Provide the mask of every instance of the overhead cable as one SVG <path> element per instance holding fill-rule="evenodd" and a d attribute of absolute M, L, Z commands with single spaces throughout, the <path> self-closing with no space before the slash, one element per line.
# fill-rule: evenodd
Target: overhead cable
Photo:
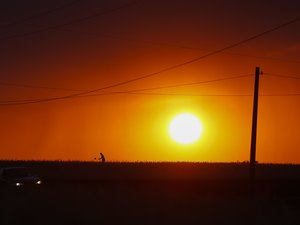
<path fill-rule="evenodd" d="M 171 88 L 189 86 L 203 84 L 217 82 L 229 80 L 242 78 L 244 77 L 255 76 L 251 74 L 247 74 L 249 75 L 243 75 L 235 76 L 220 78 L 209 80 L 194 82 L 171 85 L 170 85 L 155 87 L 139 89 L 132 90 L 124 92 L 117 91 L 113 92 L 104 92 L 96 94 L 84 95 L 76 96 L 73 98 L 83 97 L 87 97 L 101 95 L 108 95 L 124 93 L 130 93 L 146 91 L 151 90 L 155 90 Z M 41 101 L 44 99 L 25 99 L 23 100 L 4 100 L 0 101 L 0 103 L 5 104 L 9 104 L 13 103 L 15 104 L 20 103 L 25 104 L 30 104 L 34 102 Z M 27 87 L 40 88 L 44 88 L 40 86 L 26 85 Z M 50 87 L 46 87 L 47 89 L 51 88 L 56 90 L 56 89 L 60 90 L 60 88 Z"/>
<path fill-rule="evenodd" d="M 77 96 L 84 95 L 91 93 L 94 93 L 99 91 L 108 89 L 134 82 L 140 80 L 141 80 L 158 75 L 162 73 L 176 69 L 193 63 L 206 58 L 220 53 L 227 50 L 246 43 L 253 40 L 258 38 L 267 34 L 283 28 L 287 26 L 295 23 L 300 21 L 300 17 L 290 20 L 284 23 L 272 28 L 265 31 L 257 34 L 245 39 L 219 49 L 203 55 L 188 61 L 171 66 L 165 68 L 155 72 L 138 77 L 130 79 L 125 81 L 117 82 L 117 83 L 106 86 L 92 90 L 74 94 L 64 96 L 49 98 L 42 99 L 38 101 L 30 102 L 25 103 L 27 104 L 31 104 L 43 102 L 47 102 L 59 100 L 72 98 Z"/>
<path fill-rule="evenodd" d="M 300 80 L 300 76 L 295 76 L 287 75 L 277 74 L 267 73 L 263 73 L 263 75 L 275 77 L 284 78 L 289 79 L 293 79 Z"/>
<path fill-rule="evenodd" d="M 58 28 L 70 25 L 92 19 L 93 18 L 104 15 L 120 10 L 124 8 L 130 7 L 140 2 L 141 1 L 134 1 L 127 3 L 115 8 L 110 9 L 96 13 L 92 15 L 86 16 L 82 18 L 70 21 L 63 24 L 48 27 L 39 29 L 34 31 L 29 32 L 20 34 L 17 34 L 5 37 L 1 37 L 0 40 L 8 40 L 16 38 L 21 38 L 44 32 L 49 30 Z"/>

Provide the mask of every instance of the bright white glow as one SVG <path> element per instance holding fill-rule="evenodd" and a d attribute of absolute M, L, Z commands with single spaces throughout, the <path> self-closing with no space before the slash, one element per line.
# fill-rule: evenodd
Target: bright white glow
<path fill-rule="evenodd" d="M 41 184 L 42 182 L 40 180 L 35 183 L 37 184 Z"/>
<path fill-rule="evenodd" d="M 184 113 L 175 117 L 172 121 L 169 127 L 169 133 L 172 138 L 172 139 L 181 144 L 190 144 L 196 142 L 200 137 L 203 131 L 203 127 L 198 118 L 195 116 L 189 113 Z"/>
<path fill-rule="evenodd" d="M 14 185 L 19 186 L 21 186 L 23 184 L 18 182 Z"/>

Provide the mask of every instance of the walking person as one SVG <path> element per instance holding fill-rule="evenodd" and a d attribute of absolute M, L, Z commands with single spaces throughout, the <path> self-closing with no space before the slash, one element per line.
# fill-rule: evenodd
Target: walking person
<path fill-rule="evenodd" d="M 100 157 L 99 160 L 103 163 L 105 163 L 105 157 L 103 153 L 100 153 Z"/>

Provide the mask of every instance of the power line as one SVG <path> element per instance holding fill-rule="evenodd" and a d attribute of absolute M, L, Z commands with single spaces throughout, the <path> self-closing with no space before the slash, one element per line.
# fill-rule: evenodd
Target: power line
<path fill-rule="evenodd" d="M 184 49 L 189 50 L 203 51 L 207 51 L 209 52 L 212 50 L 200 48 L 195 47 L 187 46 L 172 44 L 164 42 L 158 42 L 154 41 L 144 40 L 128 37 L 123 37 L 112 35 L 102 34 L 98 32 L 94 32 L 82 31 L 72 29 L 60 28 L 55 28 L 55 30 L 62 31 L 77 33 L 77 34 L 90 35 L 100 37 L 113 39 L 125 41 L 135 42 L 153 45 L 163 46 L 167 47 Z M 300 63 L 300 61 L 296 60 L 280 58 L 257 56 L 239 53 L 229 52 L 222 52 L 222 54 L 237 56 L 247 57 L 252 58 L 262 59 L 266 60 L 281 61 L 292 63 Z"/>
<path fill-rule="evenodd" d="M 251 97 L 254 95 L 250 94 L 192 94 L 172 93 L 165 93 L 145 92 L 141 92 L 121 91 L 117 91 L 115 92 L 110 92 L 95 94 L 80 96 L 77 97 L 79 98 L 94 97 L 108 95 L 117 95 L 121 94 L 132 95 L 153 96 L 167 96 L 188 97 Z M 21 102 L 17 100 L 13 100 L 11 101 L 2 101 L 0 102 L 0 106 L 10 106 L 23 105 L 35 103 L 29 100 L 25 100 Z M 299 97 L 300 93 L 290 93 L 286 94 L 261 94 L 258 96 L 263 97 Z"/>
<path fill-rule="evenodd" d="M 40 13 L 30 16 L 26 18 L 25 18 L 12 22 L 11 23 L 0 26 L 0 29 L 3 29 L 23 23 L 39 17 L 47 15 L 59 10 L 70 7 L 71 6 L 78 2 L 82 1 L 80 0 L 74 0 L 69 2 L 68 2 L 62 5 Z"/>
<path fill-rule="evenodd" d="M 134 1 L 127 3 L 115 8 L 110 9 L 88 16 L 78 19 L 70 21 L 60 25 L 52 26 L 44 28 L 34 31 L 26 33 L 13 35 L 6 37 L 4 37 L 0 38 L 0 40 L 7 40 L 16 38 L 20 38 L 36 34 L 44 32 L 49 30 L 58 28 L 70 25 L 92 19 L 93 18 L 111 13 L 112 13 L 125 8 L 130 7 L 137 4 L 138 2 L 139 4 L 142 0 L 138 1 Z"/>
<path fill-rule="evenodd" d="M 111 88 L 112 88 L 130 83 L 132 83 L 132 82 L 147 78 L 148 77 L 153 76 L 154 73 L 146 75 L 145 76 L 132 79 L 122 82 L 116 83 L 111 85 L 96 89 L 73 94 L 65 96 L 48 98 L 43 99 L 29 100 L 24 100 L 27 102 L 23 103 L 23 102 L 19 104 L 30 104 L 43 102 L 47 102 L 59 100 L 66 99 L 75 98 L 79 96 L 87 95 L 88 94 L 97 92 Z M 208 82 L 213 82 L 211 81 L 205 81 Z M 224 80 L 223 78 L 222 80 Z"/>
<path fill-rule="evenodd" d="M 140 89 L 132 90 L 124 92 L 111 92 L 99 93 L 98 95 L 107 95 L 115 94 L 126 93 L 130 94 L 130 93 L 146 91 L 151 90 L 155 90 L 172 88 L 179 87 L 189 86 L 203 84 L 217 82 L 228 80 L 237 79 L 252 76 L 254 75 L 249 74 L 247 75 L 243 75 L 227 77 L 209 80 L 203 81 L 193 82 L 180 84 L 163 86 L 155 87 Z M 0 103 L 32 103 L 34 102 L 44 100 L 42 99 L 27 99 L 23 100 L 16 100 L 0 101 Z M 89 95 L 82 95 L 74 97 L 74 98 L 83 97 L 98 96 L 96 95 L 98 94 L 93 94 Z M 38 86 L 27 85 L 27 87 L 39 88 L 43 88 L 44 87 Z M 46 87 L 48 90 L 48 88 L 55 89 L 59 89 L 60 91 L 60 88 L 50 87 Z"/>
<path fill-rule="evenodd" d="M 138 95 L 142 95 L 159 96 L 175 96 L 190 97 L 194 97 L 192 96 L 199 97 L 229 97 L 242 96 L 246 97 L 250 96 L 254 96 L 250 94 L 190 94 L 172 93 L 164 93 L 146 92 L 139 92 L 123 91 L 119 91 L 117 92 L 110 92 L 114 94 Z M 93 95 L 87 95 L 90 96 L 98 96 L 101 94 L 95 94 Z M 106 95 L 108 94 L 110 93 L 106 93 Z M 105 95 L 105 93 L 102 94 Z M 85 97 L 84 95 L 83 97 Z"/>
<path fill-rule="evenodd" d="M 295 79 L 300 80 L 300 76 L 295 76 L 285 75 L 277 74 L 267 73 L 263 73 L 263 75 L 269 76 L 282 78 L 291 79 Z"/>
<path fill-rule="evenodd" d="M 167 96 L 177 96 L 190 97 L 188 96 L 194 97 L 192 96 L 199 97 L 251 97 L 254 95 L 252 94 L 197 94 L 189 93 L 191 94 L 179 93 L 162 93 L 148 92 L 128 91 L 115 91 L 113 92 L 108 92 L 95 94 L 80 96 L 81 97 L 93 97 L 107 95 L 125 94 L 128 95 L 138 95 Z M 300 93 L 290 93 L 286 94 L 261 94 L 258 96 L 267 97 L 281 97 L 296 96 L 300 96 Z"/>
<path fill-rule="evenodd" d="M 200 84 L 210 83 L 214 82 L 223 81 L 241 78 L 246 77 L 253 76 L 253 74 L 246 74 L 248 75 L 243 75 L 227 77 L 214 79 L 211 80 L 201 81 L 186 83 L 171 85 L 156 87 L 142 89 L 134 90 L 132 91 L 140 91 L 153 90 L 162 89 L 179 87 L 195 85 Z M 0 82 L 0 85 L 5 86 L 9 86 L 25 88 L 42 89 L 56 90 L 67 91 L 72 91 L 81 92 L 86 91 L 88 90 L 77 89 L 67 88 L 57 87 L 41 86 L 29 84 L 12 83 L 6 82 Z"/>
<path fill-rule="evenodd" d="M 77 31 L 69 29 L 64 29 L 60 27 L 62 27 L 76 23 L 91 19 L 95 17 L 116 11 L 120 9 L 128 7 L 137 3 L 140 3 L 142 0 L 138 1 L 134 1 L 116 8 L 103 12 L 98 13 L 94 15 L 89 16 L 69 22 L 62 25 L 57 26 L 53 26 L 45 29 L 32 32 L 24 34 L 25 36 L 38 33 L 43 32 L 49 29 L 53 29 L 84 34 L 94 35 L 117 39 L 129 41 L 148 43 L 149 44 L 162 45 L 166 46 L 186 49 L 195 50 L 208 51 L 212 51 L 210 50 L 187 46 L 181 46 L 173 44 L 143 40 L 127 37 L 120 37 L 112 35 L 107 35 L 96 33 L 81 31 Z M 76 0 L 65 3 L 65 4 L 60 6 L 49 10 L 23 19 L 6 25 L 1 26 L 0 29 L 5 28 L 12 26 L 29 21 L 36 18 L 46 15 L 65 8 L 69 7 L 77 2 L 80 2 L 80 0 Z M 228 52 L 224 52 L 223 54 L 235 55 L 240 56 L 264 59 L 285 61 L 295 63 L 300 63 L 300 61 L 287 59 L 267 57 L 236 53 Z M 13 35 L 12 38 L 23 37 L 20 35 Z M 1 37 L 0 40 L 4 40 Z M 5 38 L 11 38 L 7 37 Z"/>
<path fill-rule="evenodd" d="M 300 96 L 300 93 L 291 93 L 287 94 L 264 94 L 259 96 L 272 97 L 281 97 L 296 96 Z"/>
<path fill-rule="evenodd" d="M 84 95 L 77 96 L 76 98 L 82 98 L 102 96 L 109 95 L 117 95 L 121 94 L 132 95 L 157 96 L 170 96 L 193 97 L 250 97 L 254 95 L 250 94 L 193 94 L 171 93 L 164 93 L 146 92 L 142 92 L 140 91 L 151 90 L 155 90 L 168 88 L 179 87 L 190 85 L 200 84 L 213 82 L 216 81 L 235 79 L 250 76 L 248 75 L 242 75 L 244 76 L 239 76 L 221 79 L 206 81 L 197 82 L 189 83 L 178 85 L 173 85 L 157 87 L 150 88 L 144 89 L 140 89 L 125 91 L 120 91 L 106 92 L 94 94 Z M 16 100 L 0 101 L 0 106 L 7 106 L 22 105 L 35 103 L 40 101 L 44 99 L 28 99 L 26 100 Z M 261 94 L 258 96 L 265 97 L 295 97 L 300 96 L 300 93 L 288 93 L 286 94 Z"/>
<path fill-rule="evenodd" d="M 118 94 L 123 94 L 142 95 L 147 95 L 166 96 L 177 96 L 190 97 L 188 96 L 194 97 L 192 96 L 199 97 L 251 97 L 254 95 L 252 94 L 188 94 L 170 93 L 164 93 L 142 92 L 144 93 L 138 92 L 112 92 Z M 292 93 L 288 94 L 261 94 L 258 96 L 265 97 L 281 97 L 296 96 L 300 96 L 300 93 Z M 93 96 L 97 96 L 96 94 Z"/>
<path fill-rule="evenodd" d="M 64 91 L 81 92 L 86 90 L 73 89 L 69 88 L 52 87 L 46 86 L 39 86 L 28 84 L 13 83 L 5 82 L 0 82 L 0 86 L 8 86 L 17 87 L 26 88 L 41 89 L 56 90 L 60 91 Z"/>
<path fill-rule="evenodd" d="M 257 56 L 245 54 L 232 52 L 224 52 L 224 54 L 238 56 L 253 58 L 266 60 L 281 61 L 291 63 L 300 63 L 300 61 L 291 59 L 277 58 L 273 57 Z"/>
<path fill-rule="evenodd" d="M 253 74 L 247 74 L 249 75 L 232 76 L 233 77 L 222 78 L 210 80 L 202 81 L 187 83 L 172 85 L 156 87 L 140 89 L 129 91 L 132 92 L 139 92 L 152 90 L 165 89 L 179 87 L 189 86 L 203 84 L 215 82 L 230 80 L 253 76 Z"/>
<path fill-rule="evenodd" d="M 300 21 L 300 17 L 286 22 L 275 27 L 267 30 L 263 32 L 259 33 L 248 38 L 237 42 L 222 48 L 203 55 L 201 56 L 188 61 L 165 68 L 158 71 L 135 78 L 113 84 L 92 90 L 74 94 L 59 97 L 47 98 L 32 102 L 22 103 L 25 104 L 30 104 L 43 102 L 47 102 L 71 98 L 96 92 L 120 86 L 140 80 L 155 76 L 168 71 L 173 70 L 178 68 L 198 61 L 203 59 L 220 53 L 227 50 L 243 44 L 258 38 L 267 34 L 275 31 L 285 27 L 292 24 Z"/>

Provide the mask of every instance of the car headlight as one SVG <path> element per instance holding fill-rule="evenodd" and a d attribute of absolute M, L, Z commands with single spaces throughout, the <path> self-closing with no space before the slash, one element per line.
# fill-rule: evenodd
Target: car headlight
<path fill-rule="evenodd" d="M 24 185 L 22 183 L 18 182 L 17 181 L 15 185 L 18 186 Z"/>
<path fill-rule="evenodd" d="M 35 183 L 38 184 L 38 185 L 42 183 L 40 180 Z"/>

